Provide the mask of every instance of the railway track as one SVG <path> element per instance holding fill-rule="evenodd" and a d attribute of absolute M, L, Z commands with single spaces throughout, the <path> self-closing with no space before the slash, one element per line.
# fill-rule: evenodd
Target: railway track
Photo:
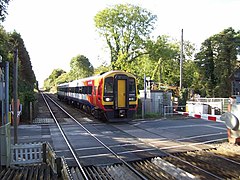
<path fill-rule="evenodd" d="M 169 148 L 157 146 L 155 141 L 150 143 L 152 149 L 134 149 L 134 154 L 138 151 L 144 154 L 151 152 L 161 151 L 163 155 L 152 153 L 152 157 L 146 157 L 141 160 L 122 159 L 121 156 L 129 152 L 121 152 L 117 151 L 115 152 L 111 149 L 116 149 L 117 145 L 107 145 L 80 123 L 77 121 L 78 126 L 85 130 L 90 136 L 100 143 L 102 147 L 98 146 L 94 148 L 104 148 L 108 151 L 107 155 L 119 159 L 118 163 L 108 164 L 104 163 L 101 165 L 81 165 L 81 160 L 84 159 L 82 155 L 77 154 L 78 150 L 73 148 L 75 155 L 79 161 L 80 166 L 72 166 L 71 171 L 73 179 L 78 179 L 82 177 L 86 179 L 193 179 L 222 179 L 233 178 L 240 179 L 240 174 L 237 170 L 239 167 L 239 162 L 234 158 L 230 158 L 221 154 L 217 149 L 209 146 L 205 148 L 200 148 L 191 144 L 184 145 L 184 143 L 171 138 L 171 142 L 180 145 L 180 146 L 191 147 L 188 151 L 188 148 L 181 152 L 181 150 L 177 151 L 167 151 Z M 132 137 L 132 139 L 136 143 L 144 145 L 149 144 L 140 140 L 140 143 L 138 138 Z M 60 119 L 60 123 L 64 122 L 62 117 L 66 117 L 60 114 L 60 110 L 55 110 Z M 223 164 L 231 168 L 221 168 Z M 90 148 L 86 148 L 85 151 L 89 151 L 95 147 Z M 165 144 L 167 142 L 165 137 L 161 137 L 160 139 L 165 140 Z M 114 126 L 107 124 L 108 128 L 113 128 Z M 71 115 L 67 115 L 73 119 L 74 119 Z M 85 156 L 86 159 L 91 156 Z M 128 142 L 125 146 L 129 146 Z M 95 157 L 97 157 L 96 153 Z"/>
<path fill-rule="evenodd" d="M 54 103 L 51 106 L 54 104 L 62 111 L 70 117 L 73 121 L 74 122 L 82 128 L 91 136 L 97 141 L 107 150 L 131 171 L 135 176 L 140 178 L 141 179 L 147 179 L 146 177 L 139 172 L 128 163 L 119 156 L 108 146 L 102 141 L 93 134 L 84 126 L 80 123 L 73 117 L 68 113 L 59 105 L 48 96 L 47 96 L 50 101 Z M 49 109 L 50 112 L 55 122 L 69 149 L 74 159 L 77 164 L 77 170 L 78 168 L 81 174 L 84 179 L 88 179 L 90 178 L 85 172 L 85 171 L 82 166 L 78 157 L 78 155 L 73 147 L 72 143 L 70 141 L 67 136 L 67 135 L 63 130 L 63 129 L 58 121 L 58 120 L 55 115 L 56 113 L 59 114 L 59 111 L 55 111 L 55 114 L 52 107 L 50 107 L 50 105 L 49 101 L 45 98 L 43 94 L 42 95 L 44 100 Z"/>

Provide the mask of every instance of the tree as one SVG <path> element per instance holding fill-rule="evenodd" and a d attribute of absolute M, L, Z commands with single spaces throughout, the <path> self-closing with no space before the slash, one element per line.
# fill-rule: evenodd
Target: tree
<path fill-rule="evenodd" d="M 212 36 L 206 40 L 203 43 L 199 53 L 196 56 L 197 63 L 200 70 L 202 74 L 202 83 L 204 91 L 202 93 L 208 96 L 227 97 L 231 96 L 231 85 L 229 77 L 234 72 L 237 67 L 237 56 L 240 50 L 240 32 L 236 32 L 232 27 L 225 29 L 219 33 Z"/>
<path fill-rule="evenodd" d="M 35 100 L 35 94 L 34 89 L 37 85 L 36 78 L 34 72 L 32 68 L 30 57 L 27 50 L 25 46 L 24 40 L 22 38 L 20 34 L 15 31 L 13 33 L 9 33 L 8 36 L 9 36 L 9 40 L 8 44 L 11 48 L 8 53 L 9 60 L 10 64 L 10 91 L 10 100 L 13 93 L 12 90 L 13 90 L 12 83 L 13 78 L 11 75 L 13 75 L 12 71 L 13 61 L 13 50 L 18 49 L 18 96 L 22 105 L 23 110 L 22 111 L 22 116 L 21 116 L 23 120 L 28 121 L 30 116 L 30 111 L 29 113 L 30 107 L 30 102 L 34 102 Z"/>
<path fill-rule="evenodd" d="M 8 57 L 10 49 L 9 39 L 10 39 L 8 34 L 2 26 L 0 26 L 0 45 L 1 43 L 0 48 L 0 55 L 1 55 L 3 60 L 9 59 L 8 58 Z"/>
<path fill-rule="evenodd" d="M 170 37 L 162 35 L 164 36 L 158 36 L 158 37 L 156 41 L 148 40 L 146 48 L 150 58 L 155 65 L 155 67 L 153 71 L 152 70 L 151 78 L 152 80 L 156 79 L 155 80 L 159 79 L 159 83 L 163 83 L 163 74 L 164 72 L 168 74 L 169 74 L 169 72 L 165 66 L 166 66 L 169 64 L 171 64 L 170 68 L 171 67 L 175 64 L 177 63 L 173 61 L 177 61 L 177 58 L 179 54 L 179 50 L 177 45 L 169 41 L 169 38 Z M 156 75 L 158 74 L 157 72 L 159 72 L 159 75 L 157 78 Z"/>
<path fill-rule="evenodd" d="M 25 81 L 34 88 L 34 83 L 36 83 L 36 78 L 32 68 L 30 57 L 26 48 L 23 40 L 20 34 L 15 31 L 14 32 L 10 34 L 11 42 L 13 47 L 16 47 L 18 50 L 19 66 L 20 64 L 19 71 L 19 78 L 23 81 Z"/>
<path fill-rule="evenodd" d="M 197 60 L 198 58 L 197 64 L 202 75 L 203 75 L 201 79 L 202 86 L 203 86 L 205 90 L 204 94 L 208 97 L 213 97 L 214 95 L 214 88 L 217 84 L 216 83 L 216 78 L 214 72 L 215 67 L 214 66 L 214 55 L 212 47 L 212 42 L 211 37 L 203 42 L 199 52 L 196 56 Z"/>
<path fill-rule="evenodd" d="M 50 78 L 53 82 L 54 81 L 60 76 L 65 73 L 67 73 L 63 70 L 58 68 L 59 69 L 54 69 L 49 77 L 49 80 Z"/>
<path fill-rule="evenodd" d="M 91 76 L 93 75 L 94 71 L 93 65 L 89 62 L 89 59 L 82 55 L 77 55 L 77 56 L 71 59 L 70 65 L 71 71 L 70 69 L 70 74 L 71 80 L 74 80 Z"/>
<path fill-rule="evenodd" d="M 69 73 L 63 72 L 65 73 L 63 73 L 58 77 L 57 78 L 55 81 L 55 84 L 58 84 L 56 85 L 64 83 L 69 82 Z"/>
<path fill-rule="evenodd" d="M 59 69 L 54 69 L 48 78 L 44 80 L 44 89 L 48 91 L 52 89 L 56 89 L 56 86 L 61 83 L 62 83 L 58 78 L 62 76 L 63 74 L 67 74 L 66 73 L 64 70 L 57 68 Z M 64 81 L 63 79 L 62 81 Z"/>
<path fill-rule="evenodd" d="M 2 23 L 5 19 L 7 14 L 7 8 L 9 4 L 10 0 L 0 0 L 0 20 Z"/>
<path fill-rule="evenodd" d="M 128 4 L 125 5 L 121 4 L 120 5 L 116 5 L 111 8 L 107 8 L 101 11 L 96 15 L 94 19 L 96 27 L 101 36 L 105 38 L 111 54 L 111 62 L 113 69 L 125 69 L 127 65 L 141 56 L 145 53 L 145 45 L 146 39 L 148 39 L 150 34 L 154 28 L 154 26 L 157 16 L 146 10 L 138 6 L 135 6 Z"/>
<path fill-rule="evenodd" d="M 104 72 L 108 72 L 108 71 L 112 70 L 111 67 L 111 65 L 108 65 L 107 62 L 103 62 L 99 67 L 95 68 L 94 69 L 94 74 L 100 74 Z"/>

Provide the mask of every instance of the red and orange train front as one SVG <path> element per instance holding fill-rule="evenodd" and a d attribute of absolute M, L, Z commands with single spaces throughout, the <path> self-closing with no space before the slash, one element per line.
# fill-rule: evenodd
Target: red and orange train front
<path fill-rule="evenodd" d="M 84 104 L 90 108 L 92 113 L 97 117 L 100 116 L 104 116 L 104 118 L 111 122 L 118 121 L 125 121 L 132 119 L 137 109 L 137 88 L 136 81 L 135 77 L 131 74 L 126 72 L 120 71 L 111 71 L 101 75 L 87 78 L 80 80 L 76 80 L 78 81 L 77 85 L 69 85 L 72 86 L 79 86 L 79 84 L 82 84 L 89 89 L 88 92 L 85 96 L 79 94 L 79 92 L 75 92 L 74 97 L 64 97 L 64 99 L 70 99 L 76 103 Z M 59 91 L 58 94 L 62 94 Z M 66 82 L 64 85 L 66 86 Z"/>

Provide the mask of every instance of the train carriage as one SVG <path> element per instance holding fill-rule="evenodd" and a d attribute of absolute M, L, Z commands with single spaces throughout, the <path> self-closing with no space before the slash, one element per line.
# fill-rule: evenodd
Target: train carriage
<path fill-rule="evenodd" d="M 97 118 L 104 118 L 110 122 L 123 121 L 127 121 L 133 118 L 133 116 L 137 109 L 137 89 L 136 78 L 132 74 L 122 71 L 111 71 L 95 76 L 86 78 L 73 81 L 73 82 L 61 84 L 58 87 L 58 99 L 67 101 L 70 103 L 75 104 L 81 108 L 87 109 L 89 111 Z"/>

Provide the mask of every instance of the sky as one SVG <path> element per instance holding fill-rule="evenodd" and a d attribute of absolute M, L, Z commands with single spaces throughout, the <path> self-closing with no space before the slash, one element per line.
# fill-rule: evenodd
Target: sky
<path fill-rule="evenodd" d="M 233 27 L 236 31 L 240 30 L 239 24 L 240 16 L 240 0 L 89 0 L 85 1 L 81 0 L 13 0 L 9 3 L 8 14 L 3 25 L 8 32 L 16 31 L 20 33 L 30 57 L 34 72 L 41 88 L 45 79 L 49 77 L 53 70 L 59 68 L 68 72 L 70 69 L 70 62 L 72 58 L 78 55 L 82 55 L 86 56 L 94 67 L 97 67 L 104 62 L 110 62 L 109 55 L 105 41 L 99 35 L 96 31 L 94 23 L 94 17 L 99 11 L 117 4 L 123 4 L 127 3 L 139 6 L 149 11 L 153 14 L 157 15 L 158 19 L 156 23 L 156 27 L 152 35 L 154 37 L 161 35 L 167 35 L 177 40 L 181 40 L 181 28 L 184 32 L 183 39 L 194 43 L 198 49 L 202 42 L 209 37 L 220 32 L 229 27 Z"/>

